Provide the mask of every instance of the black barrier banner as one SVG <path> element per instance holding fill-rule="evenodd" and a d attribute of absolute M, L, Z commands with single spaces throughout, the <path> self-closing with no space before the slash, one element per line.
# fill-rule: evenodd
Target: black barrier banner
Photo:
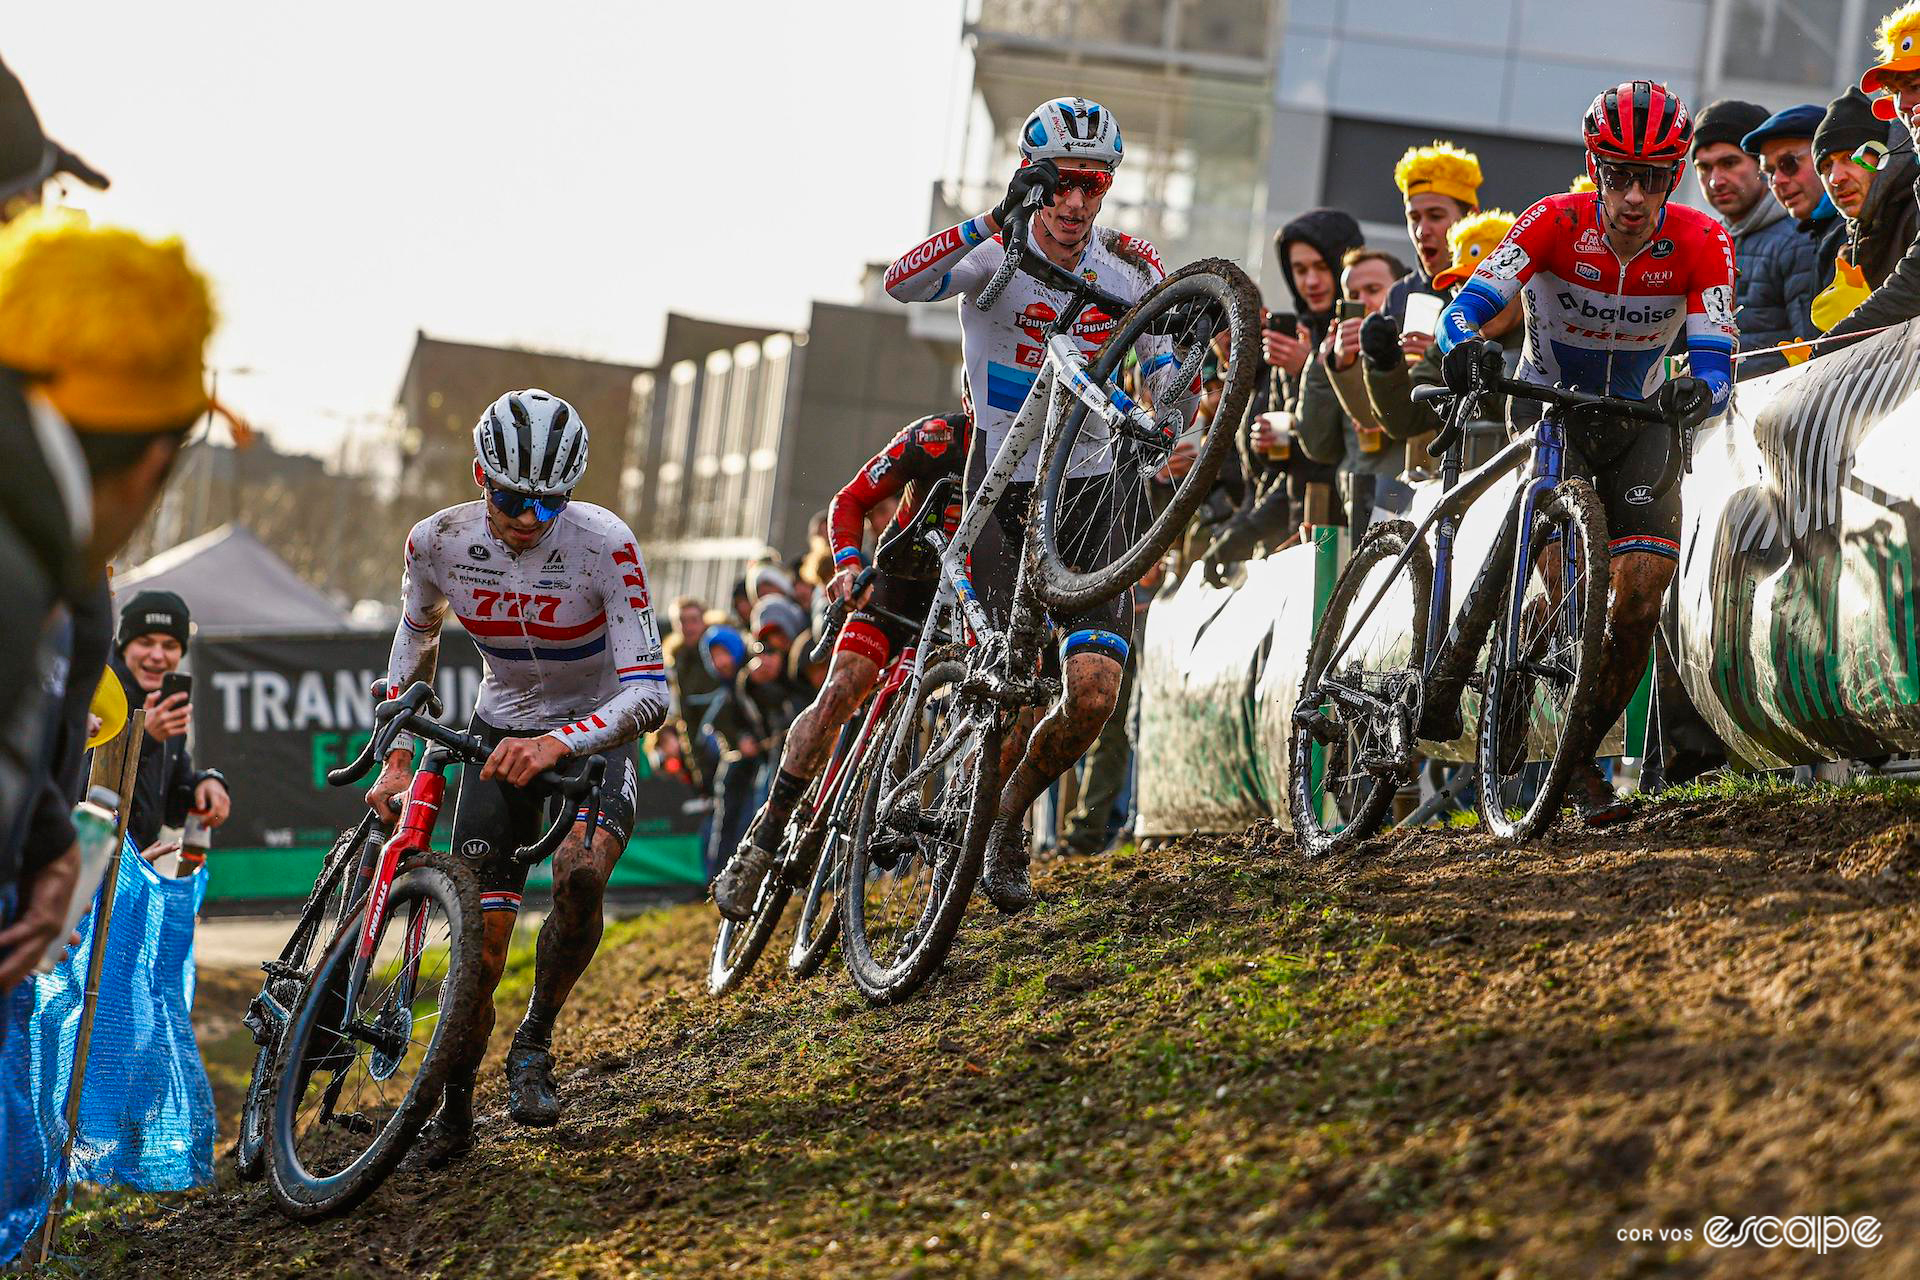
<path fill-rule="evenodd" d="M 353 760 L 373 730 L 370 684 L 385 672 L 391 637 L 384 632 L 196 638 L 192 651 L 194 756 L 203 767 L 219 767 L 234 783 L 233 817 L 217 833 L 210 869 L 210 898 L 303 896 L 310 885 L 315 857 L 364 813 L 364 785 L 336 789 L 327 784 L 326 773 Z M 615 883 L 699 883 L 700 869 L 694 838 L 700 822 L 686 785 L 648 772 L 643 752 L 634 838 Z M 482 664 L 469 636 L 451 628 L 442 635 L 436 686 L 450 723 L 463 724 L 482 680 Z M 435 836 L 443 845 L 451 830 L 451 805 Z M 270 857 L 283 850 L 301 857 Z"/>

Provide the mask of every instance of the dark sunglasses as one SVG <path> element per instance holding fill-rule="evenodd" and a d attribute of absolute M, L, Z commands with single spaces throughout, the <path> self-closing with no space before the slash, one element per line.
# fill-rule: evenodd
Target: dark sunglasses
<path fill-rule="evenodd" d="M 489 486 L 488 497 L 493 506 L 509 519 L 516 518 L 531 507 L 540 523 L 551 521 L 570 504 L 570 496 L 538 496 Z"/>
<path fill-rule="evenodd" d="M 1670 168 L 1610 162 L 1602 162 L 1597 166 L 1602 185 L 1611 191 L 1625 192 L 1637 184 L 1649 195 L 1661 195 L 1671 188 L 1674 174 Z"/>
<path fill-rule="evenodd" d="M 1770 179 L 1777 173 L 1790 178 L 1798 173 L 1804 162 L 1798 153 L 1789 152 L 1781 155 L 1776 163 L 1770 167 L 1764 160 L 1759 164 L 1763 174 Z"/>
<path fill-rule="evenodd" d="M 1073 170 L 1059 170 L 1059 188 L 1061 192 L 1078 190 L 1090 198 L 1097 198 L 1110 189 L 1113 181 L 1113 173 L 1102 170 Z"/>

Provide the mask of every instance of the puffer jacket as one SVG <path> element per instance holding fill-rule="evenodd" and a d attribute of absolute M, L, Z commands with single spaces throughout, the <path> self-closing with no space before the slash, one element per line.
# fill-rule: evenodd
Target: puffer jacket
<path fill-rule="evenodd" d="M 1810 313 L 1813 298 L 1824 284 L 1817 271 L 1817 238 L 1802 232 L 1778 201 L 1766 193 L 1746 217 L 1728 227 L 1735 248 L 1737 324 L 1742 352 L 1776 346 L 1789 338 L 1811 336 L 1814 331 Z M 1771 354 L 1747 357 L 1739 362 L 1739 377 L 1751 377 L 1785 367 L 1784 356 Z"/>

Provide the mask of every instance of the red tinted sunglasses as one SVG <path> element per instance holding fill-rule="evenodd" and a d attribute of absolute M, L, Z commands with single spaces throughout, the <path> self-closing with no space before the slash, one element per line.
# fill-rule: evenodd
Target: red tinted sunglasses
<path fill-rule="evenodd" d="M 1078 190 L 1090 198 L 1096 198 L 1105 194 L 1112 187 L 1113 173 L 1103 170 L 1059 170 L 1059 192 Z"/>

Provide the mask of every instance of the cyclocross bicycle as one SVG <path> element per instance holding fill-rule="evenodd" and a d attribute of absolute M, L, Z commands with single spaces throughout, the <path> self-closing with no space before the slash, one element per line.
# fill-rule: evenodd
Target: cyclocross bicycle
<path fill-rule="evenodd" d="M 449 1044 L 478 1012 L 481 927 L 477 882 L 466 865 L 429 848 L 445 795 L 445 769 L 455 762 L 482 765 L 492 751 L 486 741 L 432 721 L 441 706 L 430 685 L 421 682 L 375 709 L 375 731 L 355 762 L 327 774 L 330 784 L 343 787 L 361 779 L 405 731 L 430 743 L 414 773 L 400 825 L 388 839 L 369 816 L 335 843 L 281 957 L 264 964 L 268 979 L 246 1019 L 261 1047 L 243 1108 L 236 1157 L 243 1177 L 257 1177 L 265 1165 L 279 1206 L 294 1218 L 310 1219 L 344 1211 L 363 1201 L 396 1166 L 440 1099 L 448 1068 Z M 530 865 L 553 853 L 583 808 L 590 831 L 598 822 L 606 760 L 597 754 L 579 762 L 574 773 L 544 772 L 534 781 L 558 798 L 558 816 L 539 840 L 514 852 Z"/>
<path fill-rule="evenodd" d="M 1257 363 L 1259 300 L 1254 284 L 1238 266 L 1217 258 L 1195 262 L 1160 281 L 1132 307 L 1030 249 L 1027 234 L 1037 192 L 1003 230 L 1006 259 L 975 303 L 991 309 L 1015 271 L 1023 271 L 1065 300 L 1041 334 L 1044 364 L 951 539 L 938 529 L 926 533 L 940 549 L 940 584 L 879 758 L 877 779 L 866 790 L 839 893 L 843 957 L 856 986 L 869 1001 L 892 1004 L 913 994 L 944 960 L 978 876 L 1001 785 L 1002 749 L 1021 711 L 1051 703 L 1059 687 L 1039 673 L 1048 608 L 1064 615 L 1094 608 L 1133 586 L 1174 540 L 1212 484 L 1248 401 Z M 967 557 L 1024 459 L 1038 449 L 1039 473 L 1025 514 L 1026 550 L 1016 577 L 1010 623 L 1003 631 L 992 623 L 976 596 Z M 1226 351 L 1223 395 L 1186 474 L 1156 484 L 1184 432 L 1203 363 L 1217 337 Z M 1119 319 L 1112 336 L 1089 364 L 1070 330 L 1093 306 Z M 964 630 L 972 642 L 963 648 L 940 641 Z"/>
<path fill-rule="evenodd" d="M 1350 850 L 1379 830 L 1395 792 L 1414 777 L 1417 740 L 1451 741 L 1462 732 L 1462 690 L 1471 686 L 1480 694 L 1476 752 L 1479 815 L 1486 828 L 1505 840 L 1531 839 L 1556 816 L 1572 770 L 1593 746 L 1578 730 L 1590 711 L 1603 650 L 1609 582 L 1609 543 L 1603 506 L 1587 479 L 1562 475 L 1568 428 L 1585 433 L 1608 419 L 1667 425 L 1673 436 L 1656 497 L 1675 484 L 1689 452 L 1678 425 L 1647 403 L 1506 378 L 1493 346 L 1467 394 L 1454 397 L 1449 423 L 1428 449 L 1443 460 L 1441 497 L 1418 527 L 1401 519 L 1372 528 L 1338 579 L 1316 631 L 1292 719 L 1289 761 L 1290 812 L 1300 848 L 1313 855 Z M 1525 465 L 1529 467 L 1449 631 L 1454 541 L 1462 514 L 1498 480 Z M 1482 393 L 1500 394 L 1545 405 L 1539 422 L 1468 476 L 1460 475 L 1465 425 Z M 1497 615 L 1500 627 L 1476 675 L 1469 675 Z M 1533 738 L 1545 739 L 1544 770 L 1529 765 Z M 1420 400 L 1448 399 L 1445 386 L 1416 391 Z"/>
<path fill-rule="evenodd" d="M 834 909 L 855 817 L 875 774 L 876 744 L 885 740 L 894 721 L 894 707 L 913 667 L 916 647 L 904 646 L 890 660 L 863 709 L 843 727 L 827 767 L 813 780 L 783 832 L 779 855 L 762 881 L 749 919 L 740 923 L 722 917 L 710 959 L 707 990 L 717 996 L 735 988 L 751 970 L 774 934 L 792 893 L 805 892 L 787 964 L 793 977 L 810 978 L 830 952 L 838 935 L 839 915 Z M 945 477 L 933 485 L 907 524 L 887 537 L 876 550 L 876 565 L 890 565 L 913 554 L 910 544 L 928 527 L 939 528 L 957 482 Z M 868 590 L 879 570 L 869 567 L 857 577 L 847 599 L 830 606 L 822 634 L 809 655 L 811 664 L 826 661 L 853 602 Z M 919 628 L 921 620 L 906 618 L 870 604 L 865 608 L 908 630 Z"/>

